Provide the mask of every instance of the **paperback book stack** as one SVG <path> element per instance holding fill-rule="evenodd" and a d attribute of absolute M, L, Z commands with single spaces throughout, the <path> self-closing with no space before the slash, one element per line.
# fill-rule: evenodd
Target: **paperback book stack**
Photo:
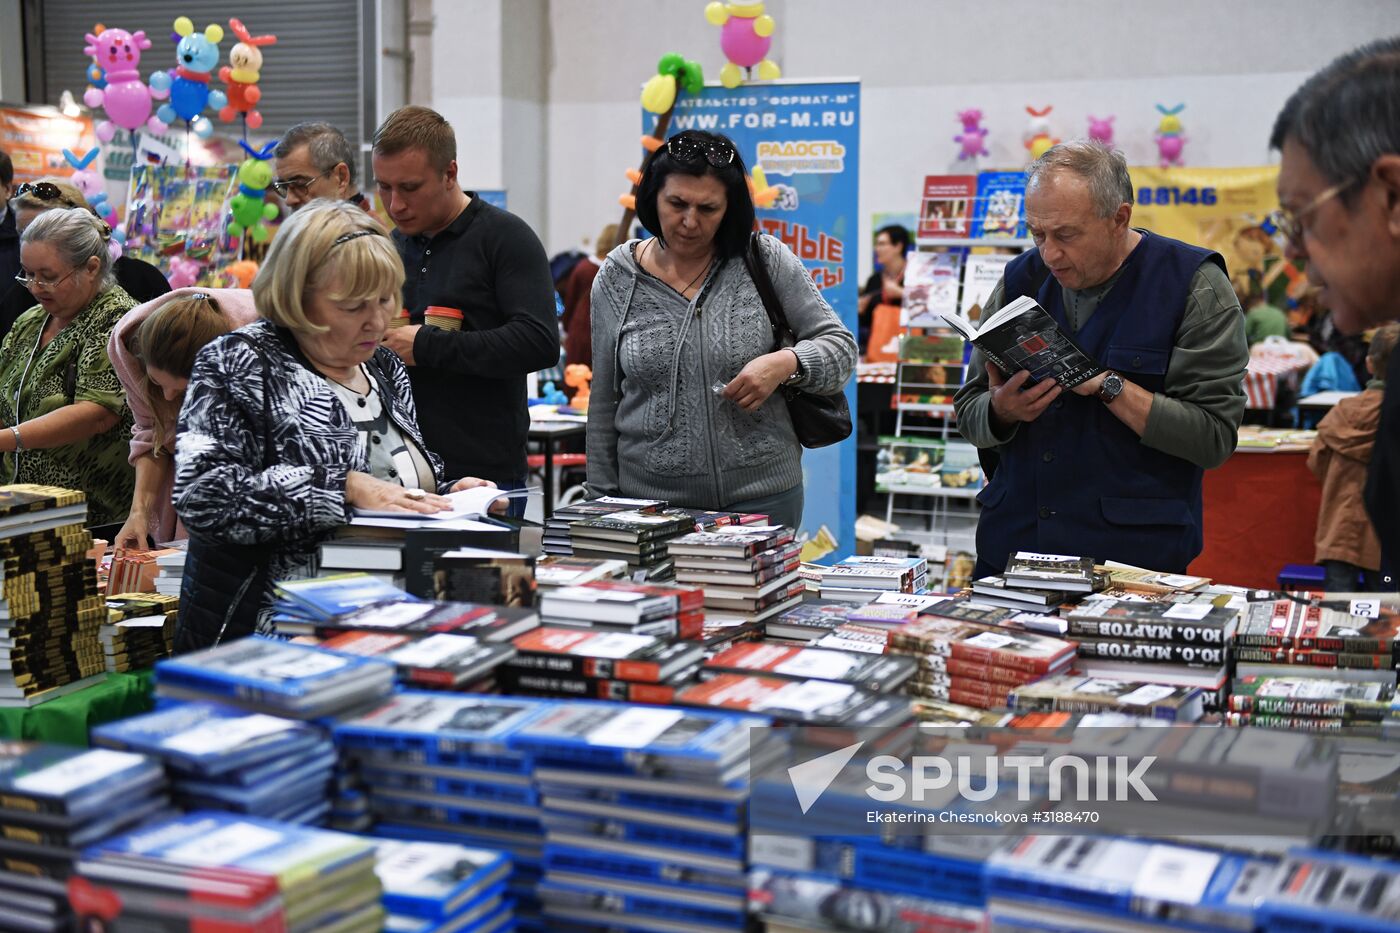
<path fill-rule="evenodd" d="M 585 558 L 562 555 L 548 555 L 536 561 L 535 574 L 538 592 L 607 579 L 621 579 L 627 576 L 628 566 L 626 560 Z"/>
<path fill-rule="evenodd" d="M 1092 559 L 1073 556 L 1017 552 L 1010 558 L 1004 574 L 974 580 L 971 586 L 973 598 L 980 603 L 1031 613 L 1049 614 L 1062 606 L 1077 603 L 1086 595 L 1105 588 L 1109 581 L 1107 575 L 1098 573 Z"/>
<path fill-rule="evenodd" d="M 222 812 L 198 811 L 112 838 L 85 850 L 69 883 L 70 898 L 81 929 L 168 929 L 248 931 L 378 931 L 383 927 L 382 889 L 375 872 L 374 846 L 367 840 L 345 834 Z"/>
<path fill-rule="evenodd" d="M 649 635 L 567 628 L 542 627 L 514 639 L 515 654 L 498 670 L 497 679 L 501 693 L 614 700 L 661 704 L 674 703 L 677 692 L 694 681 L 705 652 L 700 641 L 680 641 Z"/>
<path fill-rule="evenodd" d="M 1400 703 L 1392 686 L 1382 682 L 1351 682 L 1320 678 L 1289 676 L 1247 676 L 1234 679 L 1231 688 L 1227 721 L 1231 725 L 1249 725 L 1287 730 L 1332 732 L 1346 729 L 1352 732 L 1400 732 Z"/>
<path fill-rule="evenodd" d="M 362 632 L 402 635 L 417 638 L 440 634 L 467 635 L 489 643 L 503 643 L 539 625 L 539 614 L 534 608 L 519 608 L 448 601 L 432 602 L 411 599 L 404 601 L 377 602 L 320 620 L 279 621 L 278 634 L 297 636 L 332 637 L 341 633 Z"/>
<path fill-rule="evenodd" d="M 160 552 L 156 558 L 157 571 L 153 583 L 155 592 L 160 595 L 178 597 L 182 586 L 184 568 L 187 555 L 187 546 L 173 546 Z"/>
<path fill-rule="evenodd" d="M 984 709 L 1005 707 L 1009 693 L 1016 687 L 1069 671 L 1075 660 L 1075 646 L 1070 642 L 1047 635 L 999 625 L 1008 614 L 1007 610 L 978 606 L 963 600 L 949 599 L 928 607 L 916 621 L 890 632 L 887 652 L 915 657 L 919 670 L 907 688 L 911 695 L 924 699 L 941 700 Z"/>
<path fill-rule="evenodd" d="M 563 588 L 546 593 L 541 599 L 540 612 L 544 624 L 552 626 L 577 627 L 603 631 L 626 632 L 686 640 L 698 639 L 703 635 L 705 614 L 703 590 L 696 588 L 611 581 L 596 581 L 578 586 Z"/>
<path fill-rule="evenodd" d="M 182 700 L 206 700 L 228 704 L 250 711 L 305 720 L 350 715 L 383 701 L 394 689 L 395 667 L 376 658 L 359 658 L 259 636 L 254 636 L 159 662 L 155 670 L 156 695 L 160 698 Z"/>
<path fill-rule="evenodd" d="M 158 661 L 173 654 L 175 628 L 178 615 L 178 594 L 172 596 L 153 594 L 123 593 L 106 597 L 107 618 L 98 633 L 103 648 L 105 667 L 108 672 L 124 672 L 149 668 Z"/>
<path fill-rule="evenodd" d="M 552 707 L 552 702 L 520 697 L 476 696 L 404 691 L 371 712 L 335 726 L 332 737 L 344 761 L 355 771 L 376 835 L 399 840 L 438 842 L 509 851 L 515 865 L 508 884 L 519 914 L 537 914 L 533 885 L 539 878 L 544 833 L 531 756 L 509 745 L 514 733 Z"/>
<path fill-rule="evenodd" d="M 0 895 L 19 885 L 15 875 L 56 879 L 68 878 L 80 849 L 171 811 L 165 777 L 159 762 L 145 756 L 106 749 L 83 749 L 38 742 L 0 742 Z M 19 906 L 0 896 L 0 920 L 13 920 L 4 913 L 5 908 Z M 44 905 L 36 901 L 24 913 L 45 913 Z M 31 893 L 42 898 L 54 893 L 51 885 Z M 7 929 L 24 929 L 28 927 L 2 925 Z"/>
<path fill-rule="evenodd" d="M 783 526 L 728 525 L 709 531 L 695 532 L 673 539 L 669 544 L 669 552 L 675 565 L 675 578 L 678 583 L 703 587 L 705 608 L 708 615 L 731 617 L 737 621 L 766 621 L 800 604 L 806 587 L 799 577 L 800 549 L 792 530 Z"/>
<path fill-rule="evenodd" d="M 533 757 L 547 833 L 543 877 L 537 888 L 548 929 L 573 928 L 569 925 L 704 931 L 746 930 L 745 835 L 752 739 L 755 762 L 769 753 L 761 730 L 751 736 L 751 730 L 766 721 L 715 712 L 563 701 L 518 731 L 512 745 Z"/>
<path fill-rule="evenodd" d="M 441 843 L 384 839 L 376 842 L 376 871 L 383 888 L 383 906 L 387 913 L 384 929 L 388 933 L 445 933 L 449 931 L 470 931 L 474 933 L 501 933 L 514 927 L 514 912 L 507 896 L 506 882 L 511 872 L 510 858 L 502 852 Z"/>
<path fill-rule="evenodd" d="M 170 548 L 150 549 L 119 549 L 114 552 L 108 574 L 108 593 L 157 593 L 155 582 L 160 569 L 158 559 L 176 554 L 178 549 Z M 178 596 L 178 585 L 174 592 Z"/>
<path fill-rule="evenodd" d="M 329 787 L 336 761 L 334 746 L 322 730 L 301 722 L 212 703 L 171 703 L 154 712 L 92 729 L 94 745 L 145 754 L 164 763 L 175 800 L 182 809 L 224 810 L 296 824 L 323 824 L 330 810 Z"/>
<path fill-rule="evenodd" d="M 318 646 L 325 650 L 362 657 L 376 657 L 391 663 L 396 667 L 398 683 L 421 689 L 458 690 L 468 692 L 492 692 L 496 687 L 495 674 L 500 665 L 516 653 L 509 643 L 487 643 L 469 635 L 441 633 L 414 638 L 402 633 L 362 631 L 348 631 L 327 639 Z"/>
<path fill-rule="evenodd" d="M 92 684 L 106 672 L 98 631 L 107 614 L 98 593 L 96 567 L 85 557 L 93 539 L 82 526 L 86 517 L 85 498 L 81 492 L 37 485 L 0 486 L 0 566 L 4 581 L 0 589 L 0 706 L 30 706 Z"/>
<path fill-rule="evenodd" d="M 1320 678 L 1361 682 L 1376 682 L 1395 687 L 1397 660 L 1396 640 L 1400 633 L 1400 611 L 1392 601 L 1372 598 L 1354 601 L 1306 602 L 1289 599 L 1249 603 L 1235 638 L 1236 677 L 1271 676 Z"/>
<path fill-rule="evenodd" d="M 1400 867 L 1392 860 L 1374 860 L 1332 852 L 1300 848 L 1289 853 L 1278 868 L 1272 889 L 1263 897 L 1256 910 L 1257 928 L 1267 933 L 1308 930 L 1345 931 L 1357 933 L 1381 933 L 1395 929 L 1400 920 Z"/>
<path fill-rule="evenodd" d="M 846 616 L 852 607 L 851 603 L 840 600 L 811 598 L 765 621 L 763 629 L 767 640 L 806 644 L 818 641 L 846 621 Z"/>
<path fill-rule="evenodd" d="M 354 572 L 275 583 L 277 598 L 272 617 L 280 632 L 307 631 L 336 617 L 373 604 L 418 601 L 405 591 L 368 573 Z"/>
<path fill-rule="evenodd" d="M 1138 718 L 1154 719 L 1183 724 L 1198 721 L 1204 713 L 1206 692 L 1200 688 L 1096 677 L 1074 673 L 1055 676 L 1034 683 L 1014 686 L 1007 699 L 1007 708 L 1020 712 L 1115 713 Z"/>
<path fill-rule="evenodd" d="M 630 574 L 636 579 L 651 581 L 670 580 L 674 567 L 667 548 L 670 540 L 694 531 L 695 518 L 687 512 L 662 509 L 632 509 L 580 520 L 569 525 L 573 556 L 625 560 Z"/>
<path fill-rule="evenodd" d="M 432 598 L 442 601 L 454 601 L 503 606 L 511 608 L 530 608 L 536 603 L 536 588 L 534 571 L 535 559 L 533 555 L 478 548 L 457 548 L 438 555 L 433 559 Z"/>
<path fill-rule="evenodd" d="M 573 554 L 572 529 L 574 523 L 619 512 L 638 510 L 652 510 L 666 507 L 666 502 L 662 500 L 628 498 L 604 496 L 580 501 L 557 508 L 544 524 L 543 549 L 546 554 L 567 556 Z"/>
<path fill-rule="evenodd" d="M 846 618 L 817 640 L 816 646 L 854 652 L 880 654 L 887 651 L 890 634 L 899 628 L 917 620 L 920 613 L 944 601 L 944 597 L 896 592 L 884 592 L 872 602 L 858 607 L 846 602 Z"/>
<path fill-rule="evenodd" d="M 820 594 L 823 598 L 847 600 L 862 604 L 872 601 L 882 592 L 920 593 L 926 588 L 928 574 L 927 559 L 919 556 L 897 557 L 853 556 L 821 570 Z"/>

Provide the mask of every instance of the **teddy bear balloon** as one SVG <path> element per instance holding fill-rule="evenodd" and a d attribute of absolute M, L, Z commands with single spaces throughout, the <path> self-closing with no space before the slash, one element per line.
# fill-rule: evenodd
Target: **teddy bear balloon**
<path fill-rule="evenodd" d="M 83 100 L 89 108 L 104 107 L 108 120 L 97 123 L 96 134 L 102 142 L 111 142 L 118 127 L 133 132 L 143 127 L 152 134 L 164 133 L 167 128 L 166 123 L 151 114 L 153 99 L 164 99 L 165 92 L 143 83 L 138 72 L 142 49 L 150 49 L 151 43 L 142 30 L 133 34 L 121 29 L 112 28 L 86 35 L 85 54 L 92 56 L 103 72 L 104 86 L 88 86 Z"/>
<path fill-rule="evenodd" d="M 1096 141 L 1105 146 L 1113 146 L 1114 123 L 1115 115 L 1110 115 L 1104 118 L 1098 118 L 1089 114 L 1088 119 L 1088 134 L 1089 138 Z"/>
<path fill-rule="evenodd" d="M 208 138 L 213 132 L 212 123 L 201 114 L 207 105 L 218 112 L 228 103 L 223 91 L 209 89 L 210 74 L 218 64 L 219 52 L 218 44 L 223 38 L 222 26 L 210 24 L 203 33 L 196 33 L 191 19 L 182 16 L 174 21 L 174 31 L 181 37 L 176 48 L 177 66 L 172 72 L 157 72 L 151 76 L 151 86 L 156 91 L 169 93 L 170 101 L 160 108 L 157 115 L 167 124 L 178 118 L 188 121 L 195 134 L 201 138 Z"/>
<path fill-rule="evenodd" d="M 980 125 L 983 115 L 980 109 L 973 108 L 959 112 L 957 116 L 963 127 L 963 132 L 953 140 L 961 145 L 959 160 L 966 160 L 989 155 L 985 142 L 989 131 Z"/>
<path fill-rule="evenodd" d="M 778 65 L 766 57 L 771 47 L 775 24 L 773 18 L 764 12 L 765 6 L 763 2 L 726 3 L 716 0 L 706 6 L 705 15 L 708 22 L 721 28 L 721 48 L 728 60 L 720 72 L 720 81 L 725 88 L 736 88 L 743 80 L 742 68 L 750 73 L 756 65 L 759 80 L 773 80 L 782 76 Z"/>
<path fill-rule="evenodd" d="M 261 90 L 258 86 L 263 59 L 260 47 L 277 43 L 277 37 L 271 34 L 253 37 L 239 19 L 231 18 L 229 22 L 230 30 L 241 40 L 230 50 L 229 59 L 232 67 L 224 66 L 219 73 L 220 80 L 228 87 L 228 103 L 219 112 L 220 119 L 227 123 L 234 122 L 240 113 L 245 114 L 247 127 L 256 130 L 262 125 L 263 117 L 255 108 L 261 97 Z"/>
<path fill-rule="evenodd" d="M 272 180 L 273 170 L 269 161 L 277 145 L 278 140 L 274 140 L 255 151 L 244 141 L 240 141 L 240 145 L 250 156 L 240 165 L 237 175 L 239 190 L 230 200 L 230 209 L 232 216 L 227 225 L 229 235 L 240 238 L 246 232 L 251 232 L 255 243 L 264 243 L 269 237 L 269 230 L 265 223 L 276 218 L 279 212 L 278 206 L 265 200 L 265 192 Z"/>
<path fill-rule="evenodd" d="M 1157 132 L 1153 135 L 1159 150 L 1159 163 L 1161 168 L 1184 165 L 1183 154 L 1184 145 L 1187 140 L 1183 133 L 1183 127 L 1178 115 L 1185 107 L 1184 103 L 1170 109 L 1158 103 L 1155 108 L 1162 114 Z"/>

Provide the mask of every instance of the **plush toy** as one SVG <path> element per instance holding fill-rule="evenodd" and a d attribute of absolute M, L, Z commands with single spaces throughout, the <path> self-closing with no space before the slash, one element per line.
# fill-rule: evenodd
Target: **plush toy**
<path fill-rule="evenodd" d="M 230 30 L 241 40 L 230 50 L 229 59 L 232 67 L 225 66 L 219 70 L 219 78 L 228 88 L 227 97 L 229 102 L 219 112 L 220 119 L 227 123 L 232 122 L 241 114 L 246 115 L 247 128 L 256 130 L 262 125 L 263 117 L 255 108 L 261 97 L 261 90 L 258 86 L 263 58 L 260 47 L 277 43 L 277 37 L 271 34 L 253 37 L 239 19 L 233 18 L 229 20 Z"/>
<path fill-rule="evenodd" d="M 133 34 L 121 29 L 104 29 L 99 33 L 87 34 L 84 52 L 93 57 L 103 71 L 103 86 L 91 85 L 84 94 L 84 101 L 89 108 L 103 107 L 109 120 L 97 123 L 96 134 L 101 141 L 110 143 L 118 127 L 133 132 L 143 127 L 153 134 L 163 133 L 167 128 L 166 123 L 151 114 L 153 99 L 163 99 L 167 93 L 156 88 L 154 83 L 149 87 L 141 80 L 138 70 L 142 50 L 152 47 L 143 30 Z"/>
<path fill-rule="evenodd" d="M 207 138 L 213 133 L 213 124 L 202 113 L 206 106 L 218 112 L 228 103 L 224 92 L 209 88 L 211 73 L 218 64 L 219 54 L 218 43 L 223 39 L 223 28 L 216 24 L 209 25 L 203 33 L 196 33 L 191 19 L 181 16 L 174 21 L 174 31 L 180 38 L 176 49 L 177 67 L 169 72 L 157 72 L 151 76 L 151 87 L 163 96 L 167 91 L 171 99 L 157 111 L 160 119 L 168 124 L 179 118 L 187 121 L 197 136 Z"/>
<path fill-rule="evenodd" d="M 960 144 L 959 160 L 966 160 L 989 155 L 985 143 L 988 131 L 980 125 L 984 114 L 976 108 L 962 111 L 957 114 L 963 128 L 962 133 L 954 137 L 954 141 Z"/>
<path fill-rule="evenodd" d="M 765 6 L 763 2 L 727 3 L 717 1 L 707 4 L 705 15 L 708 22 L 721 28 L 721 47 L 728 61 L 720 72 L 720 82 L 727 88 L 736 88 L 744 79 L 741 69 L 751 77 L 755 65 L 759 80 L 773 80 L 782 76 L 778 65 L 766 57 L 771 47 L 775 24 L 773 18 L 764 12 Z"/>
<path fill-rule="evenodd" d="M 172 288 L 190 287 L 196 284 L 201 274 L 201 265 L 196 261 L 179 255 L 171 260 L 171 271 L 167 278 Z"/>
<path fill-rule="evenodd" d="M 1059 138 L 1052 137 L 1048 117 L 1053 109 L 1053 105 L 1038 110 L 1029 106 L 1024 108 L 1031 118 L 1023 138 L 1025 147 L 1028 151 L 1032 160 L 1040 158 L 1051 148 L 1060 142 Z"/>
<path fill-rule="evenodd" d="M 1156 108 L 1162 116 L 1157 131 L 1154 136 L 1159 152 L 1159 163 L 1161 168 L 1184 165 L 1183 154 L 1184 145 L 1187 140 L 1183 133 L 1183 128 L 1178 115 L 1185 107 L 1184 103 L 1169 109 L 1158 103 Z"/>
<path fill-rule="evenodd" d="M 239 190 L 230 200 L 231 217 L 227 226 L 228 233 L 235 238 L 242 237 L 245 232 L 251 232 L 255 243 L 262 243 L 268 240 L 270 234 L 265 222 L 275 219 L 280 211 L 277 205 L 265 201 L 265 191 L 272 181 L 273 170 L 269 160 L 277 146 L 277 140 L 272 140 L 260 150 L 254 150 L 241 140 L 240 145 L 250 156 L 240 165 L 237 175 Z"/>
<path fill-rule="evenodd" d="M 1113 123 L 1115 119 L 1115 115 L 1110 115 L 1105 118 L 1099 118 L 1088 115 L 1088 137 L 1106 146 L 1112 146 L 1114 130 Z"/>

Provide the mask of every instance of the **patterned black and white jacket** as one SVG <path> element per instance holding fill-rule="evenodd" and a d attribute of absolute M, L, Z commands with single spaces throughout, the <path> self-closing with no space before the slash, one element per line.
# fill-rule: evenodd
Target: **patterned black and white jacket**
<path fill-rule="evenodd" d="M 269 583 L 313 574 L 317 545 L 335 528 L 348 522 L 351 511 L 344 492 L 349 471 L 370 472 L 355 424 L 325 378 L 310 366 L 289 332 L 259 320 L 210 343 L 198 354 L 179 417 L 173 494 L 175 510 L 191 534 L 211 542 L 268 547 L 270 554 Z M 424 446 L 406 367 L 395 354 L 381 346 L 372 360 L 390 391 L 386 406 L 403 436 L 417 445 L 432 467 L 440 491 L 446 491 L 441 460 Z M 265 609 L 273 600 L 270 587 L 262 602 Z M 244 340 L 250 337 L 267 362 Z"/>

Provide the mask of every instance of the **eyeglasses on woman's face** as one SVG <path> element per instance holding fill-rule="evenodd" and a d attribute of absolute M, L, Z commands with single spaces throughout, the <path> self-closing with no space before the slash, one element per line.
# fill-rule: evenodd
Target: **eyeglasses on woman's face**
<path fill-rule="evenodd" d="M 55 290 L 65 281 L 77 273 L 79 269 L 75 268 L 55 281 L 47 281 L 39 278 L 22 269 L 21 273 L 14 277 L 15 281 L 32 292 L 37 289 L 48 292 Z"/>

